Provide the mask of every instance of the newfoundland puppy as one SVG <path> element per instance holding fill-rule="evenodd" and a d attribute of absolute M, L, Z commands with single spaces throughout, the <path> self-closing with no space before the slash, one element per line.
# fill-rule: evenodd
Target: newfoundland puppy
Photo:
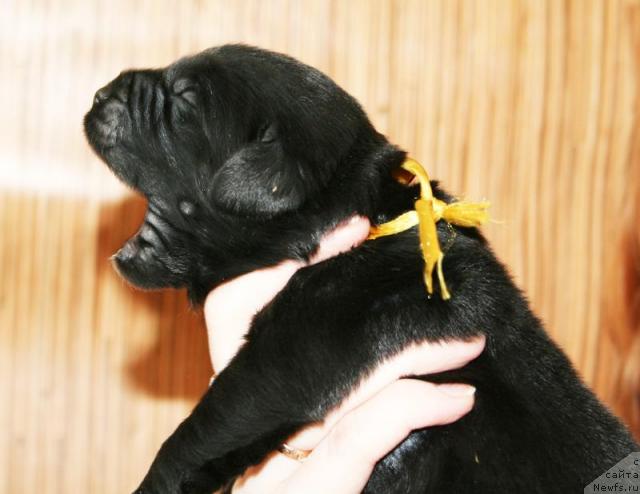
<path fill-rule="evenodd" d="M 430 297 L 425 291 L 418 227 L 372 240 L 351 251 L 298 271 L 276 298 L 255 316 L 243 347 L 190 414 L 162 446 L 137 493 L 210 493 L 264 458 L 301 427 L 323 419 L 377 365 L 415 342 L 470 338 L 482 332 L 486 337 L 485 353 L 462 369 L 420 377 L 431 382 L 465 382 L 477 387 L 475 409 L 456 423 L 416 431 L 376 465 L 365 493 L 575 493 L 638 447 L 626 429 L 586 388 L 561 350 L 551 341 L 525 299 L 477 229 L 439 221 L 436 232 L 447 255 L 441 268 L 452 296 L 448 301 L 437 282 Z M 352 215 L 363 215 L 377 226 L 413 209 L 421 188 L 398 180 L 397 172 L 407 155 L 375 130 L 358 103 L 321 72 L 283 55 L 242 45 L 226 45 L 184 58 L 163 69 L 127 70 L 97 92 L 84 122 L 89 144 L 121 180 L 148 198 L 148 209 L 141 228 L 114 256 L 119 271 L 128 281 L 143 288 L 186 287 L 193 301 L 199 303 L 213 287 L 235 276 L 291 258 L 308 260 L 323 233 Z M 434 195 L 447 203 L 452 199 L 433 183 Z"/>

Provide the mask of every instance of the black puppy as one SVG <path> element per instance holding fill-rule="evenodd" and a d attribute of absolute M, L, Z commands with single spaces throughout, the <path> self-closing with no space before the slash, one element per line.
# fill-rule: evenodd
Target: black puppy
<path fill-rule="evenodd" d="M 443 270 L 453 298 L 426 295 L 416 229 L 370 241 L 355 250 L 297 272 L 275 299 L 255 317 L 244 346 L 189 416 L 163 445 L 138 491 L 142 493 L 209 493 L 263 458 L 303 425 L 322 420 L 377 364 L 416 341 L 469 338 L 483 331 L 488 341 L 484 354 L 465 368 L 422 378 L 435 382 L 468 382 L 477 388 L 475 409 L 456 424 L 416 431 L 377 465 L 365 491 L 380 493 L 575 493 L 638 447 L 629 434 L 581 382 L 564 354 L 551 342 L 525 300 L 477 230 L 438 223 L 438 234 L 447 251 Z M 129 281 L 144 288 L 186 287 L 196 303 L 221 281 L 289 258 L 308 259 L 322 233 L 356 212 L 379 224 L 413 208 L 418 187 L 399 184 L 391 175 L 403 162 L 406 154 L 375 131 L 359 104 L 320 72 L 285 56 L 245 46 L 228 45 L 180 60 L 165 69 L 126 71 L 98 92 L 84 123 L 89 142 L 117 176 L 148 198 L 148 210 L 142 227 L 115 256 L 118 269 Z M 436 197 L 450 199 L 436 188 Z"/>

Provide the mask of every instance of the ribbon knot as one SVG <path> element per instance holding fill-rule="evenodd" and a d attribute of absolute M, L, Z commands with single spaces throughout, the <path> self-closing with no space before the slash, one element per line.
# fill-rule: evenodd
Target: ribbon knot
<path fill-rule="evenodd" d="M 417 161 L 408 157 L 400 167 L 416 177 L 420 185 L 420 198 L 415 201 L 413 211 L 407 212 L 388 222 L 371 227 L 368 239 L 373 239 L 402 232 L 418 224 L 420 246 L 425 265 L 423 275 L 428 294 L 433 294 L 433 272 L 436 268 L 440 287 L 441 296 L 445 301 L 451 297 L 444 278 L 443 265 L 444 254 L 440 246 L 436 224 L 443 219 L 448 223 L 464 227 L 477 227 L 489 220 L 487 210 L 490 204 L 486 201 L 476 203 L 461 201 L 456 201 L 448 203 L 434 197 L 427 172 Z"/>

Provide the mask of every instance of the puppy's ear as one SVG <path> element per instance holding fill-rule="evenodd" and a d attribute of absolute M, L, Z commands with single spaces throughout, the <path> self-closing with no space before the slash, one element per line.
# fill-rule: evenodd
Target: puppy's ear
<path fill-rule="evenodd" d="M 305 175 L 303 162 L 285 154 L 282 142 L 278 137 L 276 126 L 270 125 L 260 131 L 257 138 L 236 152 L 223 164 L 214 177 L 210 190 L 210 197 L 216 205 L 228 211 L 239 214 L 253 214 L 270 216 L 298 209 L 303 204 L 310 194 L 318 188 L 317 180 L 310 174 Z"/>

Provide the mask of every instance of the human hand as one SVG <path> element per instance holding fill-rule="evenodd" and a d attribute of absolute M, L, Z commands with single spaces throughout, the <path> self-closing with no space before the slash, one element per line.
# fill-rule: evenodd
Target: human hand
<path fill-rule="evenodd" d="M 452 384 L 437 385 L 401 376 L 428 374 L 460 367 L 477 357 L 484 349 L 484 338 L 480 337 L 470 342 L 424 343 L 410 347 L 380 366 L 335 410 L 321 423 L 307 427 L 288 440 L 287 444 L 297 449 L 313 451 L 303 463 L 274 452 L 259 465 L 249 469 L 234 483 L 233 494 L 259 494 L 315 493 L 358 494 L 363 489 L 376 463 L 397 445 L 414 429 L 454 422 L 472 409 L 474 388 L 466 385 Z M 241 345 L 253 316 L 283 288 L 296 270 L 304 266 L 303 262 L 287 260 L 274 267 L 258 270 L 236 278 L 214 289 L 205 300 L 205 313 L 213 368 L 219 372 L 229 363 Z M 348 250 L 366 240 L 369 229 L 368 219 L 354 217 L 323 237 L 317 253 L 311 260 L 312 265 Z"/>

